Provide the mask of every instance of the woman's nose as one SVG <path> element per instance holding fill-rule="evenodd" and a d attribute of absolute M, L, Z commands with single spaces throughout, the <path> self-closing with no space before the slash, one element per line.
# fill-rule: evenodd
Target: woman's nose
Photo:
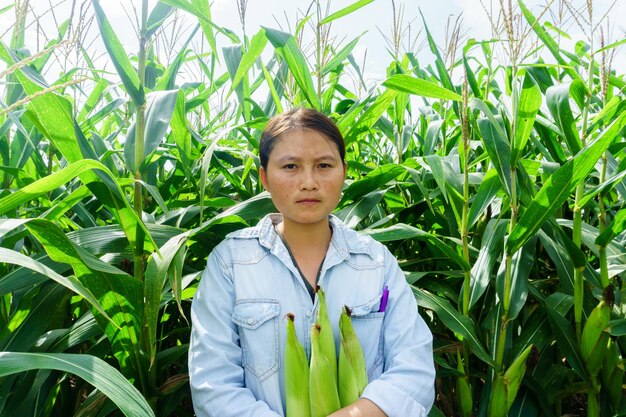
<path fill-rule="evenodd" d="M 317 180 L 313 171 L 311 170 L 305 170 L 302 174 L 301 182 L 300 185 L 300 189 L 308 191 L 313 190 L 317 190 L 318 186 Z"/>

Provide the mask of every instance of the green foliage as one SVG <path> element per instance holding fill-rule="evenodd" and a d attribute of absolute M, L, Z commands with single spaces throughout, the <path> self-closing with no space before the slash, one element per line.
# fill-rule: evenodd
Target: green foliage
<path fill-rule="evenodd" d="M 625 415 L 623 380 L 626 348 L 626 205 L 626 125 L 625 76 L 600 65 L 600 54 L 621 46 L 623 40 L 598 48 L 581 41 L 573 52 L 558 44 L 565 30 L 544 22 L 519 0 L 520 23 L 527 24 L 527 42 L 539 41 L 537 51 L 558 65 L 521 56 L 511 62 L 495 63 L 492 50 L 515 39 L 466 42 L 461 59 L 444 60 L 424 20 L 425 37 L 435 65 L 421 66 L 412 52 L 392 57 L 383 82 L 367 86 L 352 54 L 361 37 L 337 45 L 316 40 L 313 60 L 301 39 L 310 22 L 317 36 L 347 14 L 364 12 L 371 0 L 361 0 L 325 16 L 320 12 L 303 18 L 293 33 L 263 27 L 249 39 L 213 22 L 207 0 L 162 0 L 151 10 L 141 9 L 140 52 L 125 50 L 109 20 L 104 2 L 93 0 L 90 9 L 116 74 L 106 73 L 80 45 L 85 65 L 51 79 L 50 49 L 30 55 L 23 47 L 25 29 L 17 23 L 10 42 L 0 42 L 0 58 L 7 66 L 0 117 L 0 370 L 0 416 L 127 415 L 192 416 L 186 360 L 189 335 L 188 310 L 210 250 L 230 232 L 252 224 L 274 209 L 259 180 L 258 140 L 269 118 L 285 109 L 304 105 L 328 111 L 346 137 L 348 177 L 336 214 L 350 226 L 384 242 L 401 263 L 423 315 L 434 334 L 439 396 L 431 415 L 524 416 L 580 414 L 580 403 L 589 416 Z M 154 43 L 178 12 L 198 21 L 167 65 Z M 206 50 L 196 50 L 199 37 L 208 43 Z M 66 35 L 66 22 L 51 47 Z M 218 51 L 218 36 L 230 44 Z M 347 75 L 358 74 L 352 86 Z"/>

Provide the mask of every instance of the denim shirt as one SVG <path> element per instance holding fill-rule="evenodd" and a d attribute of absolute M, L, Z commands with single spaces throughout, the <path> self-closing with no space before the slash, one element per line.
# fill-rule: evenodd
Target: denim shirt
<path fill-rule="evenodd" d="M 257 226 L 231 233 L 211 253 L 193 301 L 191 313 L 192 327 L 189 355 L 189 371 L 192 396 L 196 415 L 200 417 L 268 417 L 285 416 L 283 359 L 286 336 L 286 314 L 293 313 L 298 337 L 310 359 L 310 329 L 316 319 L 318 299 L 313 302 L 284 244 L 275 231 L 274 225 L 282 220 L 281 215 L 267 215 Z M 361 397 L 371 400 L 390 417 L 425 417 L 434 402 L 434 370 L 431 332 L 418 313 L 415 299 L 395 259 L 385 246 L 348 228 L 337 218 L 331 215 L 330 220 L 333 234 L 319 277 L 319 285 L 325 290 L 330 320 L 333 325 L 337 350 L 339 346 L 338 323 L 342 305 L 351 307 L 353 324 L 364 351 L 369 382 Z M 384 285 L 390 290 L 385 310 L 379 313 Z"/>

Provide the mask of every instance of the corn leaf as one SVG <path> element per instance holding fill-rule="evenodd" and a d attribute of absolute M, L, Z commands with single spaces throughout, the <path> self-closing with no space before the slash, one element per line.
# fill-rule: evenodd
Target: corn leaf
<path fill-rule="evenodd" d="M 41 369 L 52 369 L 72 373 L 83 379 L 105 394 L 127 417 L 155 417 L 154 413 L 142 395 L 131 383 L 114 368 L 99 358 L 88 354 L 38 353 L 0 352 L 0 376 L 4 377 L 15 373 Z"/>
<path fill-rule="evenodd" d="M 108 86 L 108 82 L 104 79 L 100 78 L 96 83 L 84 104 L 79 114 L 76 118 L 76 121 L 83 122 L 91 111 L 95 108 L 100 101 L 105 98 L 103 93 Z"/>
<path fill-rule="evenodd" d="M 512 184 L 510 158 L 511 149 L 505 135 L 499 118 L 482 118 L 478 120 L 478 125 L 483 143 L 492 163 L 497 171 L 501 184 L 510 197 L 512 190 Z"/>
<path fill-rule="evenodd" d="M 463 58 L 463 62 L 464 70 L 467 75 L 468 84 L 471 89 L 471 91 L 478 99 L 483 99 L 483 90 L 479 88 L 478 82 L 475 75 L 473 70 L 469 64 L 467 57 L 464 51 Z M 471 39 L 468 44 L 472 42 Z"/>
<path fill-rule="evenodd" d="M 250 89 L 247 71 L 242 74 L 242 79 L 238 86 L 234 88 L 244 116 L 244 120 L 248 121 L 251 119 L 250 110 L 251 105 L 250 94 Z M 234 79 L 238 68 L 240 67 L 243 56 L 243 50 L 242 45 L 233 45 L 222 48 L 225 61 L 231 79 Z"/>
<path fill-rule="evenodd" d="M 72 242 L 96 256 L 101 256 L 109 253 L 122 253 L 130 251 L 126 237 L 122 228 L 118 225 L 109 225 L 105 226 L 84 227 L 84 228 L 66 233 L 66 235 Z M 183 232 L 183 230 L 179 228 L 163 224 L 147 224 L 146 228 L 150 234 L 154 239 L 155 243 L 160 247 L 173 237 Z"/>
<path fill-rule="evenodd" d="M 337 19 L 347 15 L 373 2 L 375 0 L 360 0 L 328 16 L 319 22 L 320 26 L 331 22 Z"/>
<path fill-rule="evenodd" d="M 495 366 L 494 362 L 482 345 L 476 333 L 475 325 L 471 319 L 460 314 L 447 300 L 425 291 L 416 288 L 412 286 L 413 292 L 419 306 L 429 309 L 435 312 L 443 323 L 451 330 L 462 337 L 471 347 L 473 353 L 481 360 L 487 364 Z"/>
<path fill-rule="evenodd" d="M 626 123 L 626 112 L 620 115 L 616 120 L 601 133 L 597 139 L 590 143 L 573 158 L 551 175 L 545 182 L 511 233 L 507 243 L 507 253 L 512 254 L 525 244 L 553 213 L 555 209 L 563 204 L 567 199 L 579 182 L 585 179 L 603 153 L 615 139 Z"/>
<path fill-rule="evenodd" d="M 549 221 L 543 227 L 546 231 L 540 229 L 537 233 L 541 243 L 545 249 L 550 260 L 554 263 L 561 286 L 562 291 L 573 294 L 574 278 L 574 273 L 569 255 L 563 245 L 558 242 L 557 237 L 557 232 L 553 230 L 554 226 Z"/>
<path fill-rule="evenodd" d="M 57 306 L 63 303 L 63 298 L 68 298 L 68 293 L 64 287 L 55 283 L 49 283 L 46 285 L 40 285 L 24 297 L 20 297 L 19 304 L 17 307 L 17 311 L 29 310 L 29 314 L 25 317 L 20 314 L 14 314 L 7 324 L 7 328 L 13 329 L 6 337 L 0 338 L 0 351 L 26 352 L 32 349 L 42 334 L 45 334 L 55 316 L 51 311 L 51 306 Z M 37 294 L 33 297 L 29 296 L 34 293 Z"/>
<path fill-rule="evenodd" d="M 548 344 L 552 342 L 553 338 L 552 332 L 549 323 L 548 319 L 544 311 L 537 309 L 530 314 L 528 324 L 523 328 L 521 333 L 516 341 L 512 356 L 516 356 L 521 353 L 525 346 L 533 345 L 536 346 L 539 351 L 542 351 Z"/>
<path fill-rule="evenodd" d="M 582 147 L 582 143 L 576 126 L 576 122 L 570 107 L 570 102 L 571 92 L 574 88 L 574 86 L 582 84 L 582 80 L 577 83 L 574 82 L 557 85 L 549 88 L 546 93 L 546 102 L 556 124 L 562 133 L 572 154 L 578 153 Z"/>
<path fill-rule="evenodd" d="M 350 228 L 355 228 L 363 219 L 368 217 L 381 201 L 387 190 L 383 189 L 370 192 L 355 202 L 344 207 L 340 210 L 334 213 L 337 216 Z"/>
<path fill-rule="evenodd" d="M 441 192 L 445 200 L 448 201 L 448 196 L 446 190 L 445 173 L 443 164 L 440 155 L 427 155 L 424 159 L 426 160 L 437 185 L 437 187 Z"/>
<path fill-rule="evenodd" d="M 507 318 L 514 320 L 525 305 L 528 294 L 528 279 L 534 263 L 535 253 L 535 239 L 533 238 L 526 243 L 520 250 L 514 253 L 511 263 L 511 285 L 509 297 L 510 301 L 509 310 Z M 496 290 L 500 300 L 504 300 L 504 288 L 505 262 L 501 262 L 496 281 Z"/>
<path fill-rule="evenodd" d="M 70 270 L 69 266 L 59 264 L 53 261 L 46 255 L 37 255 L 28 257 L 28 258 L 36 262 L 34 270 L 24 266 L 21 266 L 12 270 L 0 279 L 0 295 L 4 295 L 13 292 L 17 292 L 28 289 L 33 286 L 42 285 L 51 277 L 39 271 L 43 268 L 57 274 L 53 280 L 59 282 L 60 279 L 66 277 L 65 273 Z M 95 297 L 91 296 L 93 300 L 96 301 Z M 11 262 L 4 262 L 10 265 Z M 4 257 L 8 258 L 8 256 L 2 255 Z M 10 253 L 11 257 L 14 254 Z"/>
<path fill-rule="evenodd" d="M 529 25 L 534 31 L 556 60 L 574 80 L 580 80 L 580 76 L 561 55 L 558 44 L 552 36 L 548 33 L 545 30 L 538 20 L 526 6 L 522 0 L 517 0 L 521 10 Z"/>
<path fill-rule="evenodd" d="M 278 55 L 284 60 L 306 99 L 311 106 L 315 109 L 320 109 L 321 105 L 317 96 L 307 61 L 297 44 L 293 36 L 288 33 L 282 32 L 274 29 L 264 28 L 267 37 L 274 47 Z"/>
<path fill-rule="evenodd" d="M 232 42 L 237 43 L 241 42 L 234 32 L 215 24 L 211 19 L 209 6 L 207 0 L 192 0 L 191 3 L 187 0 L 160 0 L 160 2 L 170 5 L 193 15 L 198 18 L 201 25 L 205 23 L 222 34 L 229 38 Z M 217 57 L 217 50 L 214 46 L 214 36 L 211 31 L 206 31 L 203 27 L 203 31 L 212 49 L 213 54 Z M 206 1 L 207 4 L 203 3 Z"/>
<path fill-rule="evenodd" d="M 587 372 L 584 366 L 577 340 L 572 330 L 570 322 L 560 313 L 555 308 L 555 300 L 552 296 L 558 296 L 560 299 L 560 294 L 554 294 L 544 300 L 548 319 L 558 347 L 567 359 L 568 363 L 579 376 L 583 379 L 587 379 Z"/>
<path fill-rule="evenodd" d="M 597 246 L 603 247 L 607 247 L 614 237 L 626 230 L 626 208 L 625 208 L 618 211 L 615 216 L 613 220 L 604 231 L 597 237 L 595 242 Z"/>
<path fill-rule="evenodd" d="M 72 117 L 72 107 L 69 99 L 51 91 L 50 93 L 33 97 L 28 104 L 28 114 L 41 133 L 52 142 L 69 162 L 74 162 L 82 159 L 82 155 L 74 137 Z M 28 95 L 34 95 L 40 92 L 48 86 L 42 76 L 27 66 L 14 73 L 21 86 Z M 0 56 L 11 66 L 20 60 L 0 41 Z M 90 178 L 95 179 L 94 173 L 89 173 Z"/>
<path fill-rule="evenodd" d="M 144 154 L 142 160 L 146 163 L 147 156 L 154 152 L 161 143 L 169 126 L 177 99 L 178 94 L 178 90 L 167 90 L 165 91 L 156 91 L 152 92 L 147 95 L 147 103 L 145 113 L 145 133 Z M 139 167 L 135 167 L 135 155 L 136 125 L 134 123 L 129 127 L 124 145 L 124 155 L 128 169 L 134 172 L 139 168 L 144 171 L 145 166 Z"/>
<path fill-rule="evenodd" d="M 346 137 L 347 133 L 351 130 L 353 125 L 359 114 L 369 104 L 380 96 L 369 95 L 362 100 L 356 100 L 340 118 L 336 122 L 339 129 L 344 137 Z"/>
<path fill-rule="evenodd" d="M 465 271 L 470 271 L 471 267 L 457 252 L 442 241 L 436 236 L 412 226 L 405 224 L 399 223 L 383 229 L 365 229 L 361 231 L 380 242 L 383 242 L 411 239 L 423 240 L 428 242 L 448 257 Z"/>
<path fill-rule="evenodd" d="M 177 99 L 170 123 L 173 140 L 176 145 L 180 162 L 180 165 L 188 181 L 194 183 L 195 181 L 192 174 L 192 162 L 193 156 L 192 137 L 185 111 L 185 107 L 186 99 L 183 91 L 179 90 Z"/>
<path fill-rule="evenodd" d="M 99 170 L 112 180 L 115 187 L 112 191 L 112 197 L 115 201 L 120 222 L 127 237 L 133 247 L 136 228 L 141 227 L 152 245 L 156 246 L 144 225 L 130 205 L 124 196 L 123 192 L 108 169 L 98 161 L 87 159 L 76 162 L 46 177 L 40 179 L 0 199 L 0 214 L 2 214 L 55 189 L 73 179 L 85 175 L 87 170 Z"/>
<path fill-rule="evenodd" d="M 153 366 L 156 356 L 156 341 L 158 321 L 158 317 L 164 285 L 165 285 L 167 272 L 179 249 L 185 245 L 190 235 L 193 231 L 189 231 L 173 237 L 164 245 L 160 249 L 160 254 L 154 253 L 150 258 L 146 269 L 144 286 L 145 314 L 149 341 L 150 351 L 148 352 L 150 357 L 150 366 Z"/>
<path fill-rule="evenodd" d="M 247 51 L 242 56 L 235 74 L 233 78 L 231 86 L 227 96 L 239 85 L 244 77 L 262 53 L 268 41 L 268 39 L 265 33 L 265 29 L 261 28 L 252 38 Z"/>
<path fill-rule="evenodd" d="M 491 279 L 493 268 L 496 262 L 500 257 L 508 224 L 505 220 L 491 219 L 487 225 L 482 241 L 482 245 L 477 258 L 471 270 L 470 295 L 470 301 L 469 305 L 470 309 L 476 304 L 487 288 Z"/>
<path fill-rule="evenodd" d="M 162 25 L 169 16 L 173 13 L 174 9 L 171 5 L 168 5 L 162 2 L 158 2 L 149 14 L 146 26 L 147 29 L 146 34 L 146 38 L 150 38 Z"/>
<path fill-rule="evenodd" d="M 145 103 L 145 94 L 136 71 L 131 62 L 128 54 L 124 49 L 101 6 L 99 0 L 92 0 L 92 2 L 103 41 L 113 64 L 127 92 L 132 99 L 135 105 L 139 106 Z"/>
<path fill-rule="evenodd" d="M 352 125 L 351 127 L 347 127 L 347 132 L 344 132 L 346 146 L 356 141 L 359 135 L 369 130 L 381 117 L 387 110 L 395 98 L 398 93 L 397 91 L 388 89 L 382 94 L 376 97 L 374 101 Z M 346 127 L 348 119 L 342 120 L 342 125 Z"/>
<path fill-rule="evenodd" d="M 612 336 L 617 337 L 621 337 L 626 336 L 626 319 L 617 319 L 615 320 L 611 320 L 609 323 L 609 327 L 607 328 L 607 332 Z"/>
<path fill-rule="evenodd" d="M 219 220 L 231 218 L 234 216 L 245 221 L 248 220 L 262 217 L 275 209 L 269 194 L 264 191 L 246 200 L 241 202 L 217 215 L 207 222 L 203 223 L 205 227 Z"/>
<path fill-rule="evenodd" d="M 491 168 L 485 175 L 472 201 L 468 216 L 468 228 L 472 228 L 476 223 L 480 217 L 491 203 L 495 197 L 497 193 L 501 188 L 501 183 L 496 170 Z"/>
<path fill-rule="evenodd" d="M 201 28 L 214 56 L 218 58 L 216 39 L 213 31 L 214 25 L 211 24 L 212 20 L 209 0 L 191 0 L 191 5 L 193 6 L 194 10 L 193 14 L 197 17 Z"/>
<path fill-rule="evenodd" d="M 367 176 L 350 184 L 344 192 L 342 202 L 355 201 L 359 198 L 385 185 L 397 177 L 401 175 L 406 171 L 402 165 L 394 164 L 385 164 L 369 172 Z"/>
<path fill-rule="evenodd" d="M 93 309 L 94 316 L 114 347 L 114 353 L 124 374 L 128 375 L 138 375 L 144 367 L 141 353 L 139 332 L 142 330 L 143 302 L 142 286 L 139 281 L 95 257 L 72 243 L 61 231 L 51 223 L 44 220 L 34 219 L 27 223 L 26 227 L 44 248 L 52 260 L 71 265 L 78 280 L 93 293 L 107 315 L 102 315 L 98 309 Z"/>
<path fill-rule="evenodd" d="M 446 68 L 446 66 L 439 52 L 439 48 L 434 40 L 423 15 L 420 10 L 420 15 L 422 19 L 426 33 L 429 48 L 431 52 L 435 57 L 435 64 L 441 83 L 445 88 L 449 90 L 454 91 L 454 86 L 449 74 Z"/>
<path fill-rule="evenodd" d="M 324 76 L 334 70 L 338 67 L 346 60 L 358 43 L 362 35 L 360 35 L 344 47 L 340 50 L 336 52 L 327 64 L 323 67 L 321 71 L 321 75 Z"/>
<path fill-rule="evenodd" d="M 515 166 L 520 158 L 525 147 L 534 125 L 536 115 L 540 108 L 542 101 L 542 94 L 540 89 L 528 72 L 524 77 L 522 88 L 517 108 L 516 123 L 516 130 L 511 147 L 511 153 L 510 160 L 511 166 Z"/>
<path fill-rule="evenodd" d="M 604 194 L 611 189 L 621 183 L 626 176 L 626 171 L 616 173 L 602 183 L 587 191 L 584 195 L 579 201 L 579 207 L 585 207 L 589 201 L 596 197 L 600 193 Z"/>
<path fill-rule="evenodd" d="M 0 247 L 0 262 L 20 266 L 35 273 L 55 281 L 77 294 L 81 296 L 87 301 L 106 318 L 110 319 L 100 303 L 88 287 L 84 286 L 75 276 L 62 276 L 59 272 L 64 272 L 65 268 L 61 268 L 58 273 L 50 267 L 33 258 L 12 250 Z M 0 285 L 0 294 L 4 294 L 19 289 L 9 284 L 11 275 L 8 275 L 2 278 L 2 285 Z M 12 280 L 25 279 L 28 277 L 15 274 Z M 28 221 L 24 219 L 24 224 Z M 24 284 L 23 280 L 20 284 Z"/>
<path fill-rule="evenodd" d="M 462 97 L 457 93 L 432 82 L 402 74 L 395 74 L 384 81 L 382 85 L 388 88 L 403 92 L 426 97 L 446 100 L 461 101 Z"/>
<path fill-rule="evenodd" d="M 180 51 L 167 68 L 164 74 L 160 78 L 152 90 L 176 90 L 176 78 L 181 67 L 187 58 L 187 55 L 191 52 L 188 48 L 189 42 L 194 38 L 199 26 L 195 28 L 188 37 L 184 44 L 180 46 Z"/>

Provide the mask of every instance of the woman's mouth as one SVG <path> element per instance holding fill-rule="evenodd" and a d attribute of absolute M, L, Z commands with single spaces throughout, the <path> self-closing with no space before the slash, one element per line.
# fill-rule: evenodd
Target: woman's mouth
<path fill-rule="evenodd" d="M 309 205 L 315 204 L 320 202 L 320 200 L 316 199 L 302 199 L 297 201 L 298 204 L 302 204 Z"/>

